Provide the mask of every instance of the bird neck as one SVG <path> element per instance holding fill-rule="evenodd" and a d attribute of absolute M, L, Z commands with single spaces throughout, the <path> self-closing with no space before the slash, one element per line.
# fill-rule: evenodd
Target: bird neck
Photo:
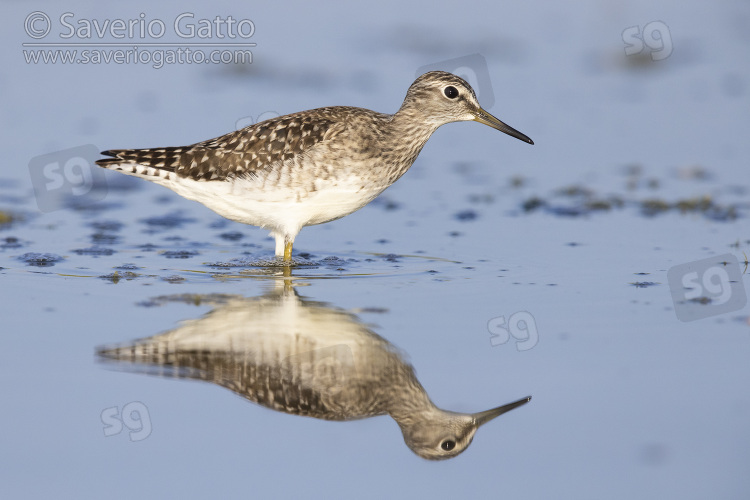
<path fill-rule="evenodd" d="M 402 105 L 400 109 L 392 116 L 390 131 L 403 141 L 406 140 L 417 141 L 421 140 L 423 145 L 429 138 L 444 122 L 436 120 L 424 112 L 415 101 L 407 100 Z"/>
<path fill-rule="evenodd" d="M 422 421 L 425 416 L 443 411 L 434 405 L 419 382 L 414 378 L 405 385 L 398 388 L 391 396 L 388 400 L 386 411 L 399 425 L 402 429 L 410 427 L 416 423 Z"/>
<path fill-rule="evenodd" d="M 383 144 L 388 144 L 387 154 L 393 161 L 393 166 L 397 169 L 389 177 L 389 182 L 394 182 L 409 169 L 430 137 L 440 125 L 423 118 L 416 107 L 405 103 L 398 112 L 392 115 L 385 129 Z"/>

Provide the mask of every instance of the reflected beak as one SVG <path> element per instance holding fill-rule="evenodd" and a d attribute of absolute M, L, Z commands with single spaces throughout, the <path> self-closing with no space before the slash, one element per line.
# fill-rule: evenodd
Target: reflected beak
<path fill-rule="evenodd" d="M 513 137 L 533 145 L 534 143 L 529 137 L 509 126 L 481 108 L 474 112 L 474 121 L 484 124 L 507 134 Z"/>
<path fill-rule="evenodd" d="M 503 414 L 527 403 L 531 400 L 531 396 L 528 396 L 517 401 L 492 409 L 474 414 L 475 421 L 478 427 Z"/>

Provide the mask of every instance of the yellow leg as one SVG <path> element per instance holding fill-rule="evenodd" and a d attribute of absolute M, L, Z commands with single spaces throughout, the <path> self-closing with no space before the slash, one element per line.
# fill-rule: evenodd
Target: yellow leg
<path fill-rule="evenodd" d="M 291 262 L 292 260 L 292 256 L 293 242 L 291 241 L 286 241 L 284 247 L 284 261 L 287 262 Z"/>

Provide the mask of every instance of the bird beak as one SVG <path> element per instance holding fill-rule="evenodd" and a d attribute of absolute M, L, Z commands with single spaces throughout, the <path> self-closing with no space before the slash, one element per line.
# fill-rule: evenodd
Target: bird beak
<path fill-rule="evenodd" d="M 474 116 L 473 120 L 491 127 L 507 134 L 513 137 L 533 145 L 534 143 L 529 137 L 509 126 L 481 108 L 474 112 Z"/>
<path fill-rule="evenodd" d="M 474 414 L 473 416 L 478 427 L 503 414 L 527 403 L 531 400 L 531 396 L 528 396 L 517 401 L 492 409 Z"/>

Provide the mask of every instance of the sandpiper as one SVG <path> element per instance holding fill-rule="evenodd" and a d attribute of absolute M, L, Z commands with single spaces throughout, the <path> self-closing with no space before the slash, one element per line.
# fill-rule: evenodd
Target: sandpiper
<path fill-rule="evenodd" d="M 441 460 L 454 457 L 466 450 L 480 427 L 499 416 L 529 402 L 530 396 L 492 409 L 474 413 L 460 413 L 441 409 L 434 404 L 417 378 L 414 370 L 397 347 L 371 330 L 353 314 L 325 304 L 299 297 L 287 282 L 275 281 L 276 288 L 262 296 L 250 298 L 226 295 L 191 296 L 183 295 L 155 298 L 154 303 L 186 302 L 212 306 L 212 310 L 200 318 L 188 320 L 175 329 L 150 337 L 115 346 L 102 346 L 97 350 L 99 360 L 125 370 L 160 376 L 206 381 L 226 388 L 248 400 L 279 412 L 333 421 L 347 421 L 383 415 L 391 416 L 400 427 L 405 443 L 418 456 L 432 460 Z"/>
<path fill-rule="evenodd" d="M 101 153 L 112 158 L 97 160 L 99 166 L 149 180 L 169 188 L 188 199 L 197 201 L 228 219 L 270 230 L 276 241 L 275 255 L 287 262 L 291 262 L 293 242 L 302 227 L 336 220 L 362 208 L 398 179 L 408 170 L 431 135 L 442 125 L 457 121 L 477 121 L 531 144 L 532 140 L 482 109 L 471 86 L 463 79 L 448 72 L 434 71 L 419 76 L 408 90 L 401 108 L 394 114 L 384 114 L 361 108 L 342 106 L 328 107 L 299 112 L 267 120 L 213 139 L 182 147 L 107 150 Z"/>

